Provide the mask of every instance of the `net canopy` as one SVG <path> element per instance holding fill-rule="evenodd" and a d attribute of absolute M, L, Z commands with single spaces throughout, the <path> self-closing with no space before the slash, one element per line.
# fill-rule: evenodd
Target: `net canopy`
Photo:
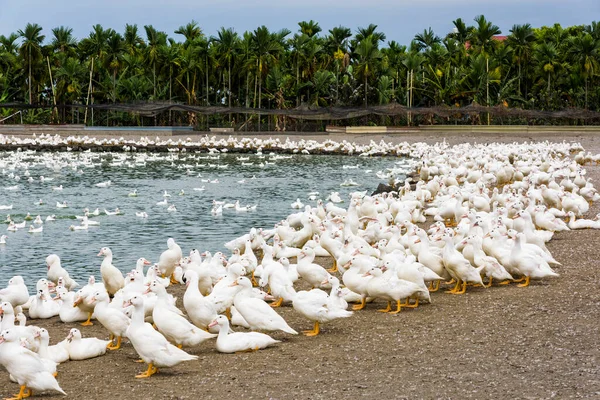
<path fill-rule="evenodd" d="M 365 107 L 315 107 L 304 105 L 295 108 L 285 109 L 263 109 L 239 107 L 209 106 L 197 106 L 164 102 L 140 102 L 123 104 L 91 104 L 87 106 L 82 104 L 66 105 L 57 105 L 56 108 L 70 108 L 102 110 L 131 113 L 147 117 L 153 117 L 169 111 L 178 111 L 203 115 L 244 114 L 277 115 L 297 119 L 321 121 L 326 120 L 340 120 L 363 117 L 372 115 L 410 117 L 421 115 L 445 118 L 458 118 L 489 113 L 492 117 L 508 118 L 582 120 L 600 119 L 600 112 L 575 108 L 553 111 L 538 110 L 509 107 L 501 105 L 490 107 L 474 104 L 463 107 L 438 106 L 409 108 L 395 103 Z M 21 103 L 1 103 L 0 108 L 11 109 L 53 109 L 54 105 L 32 105 Z"/>

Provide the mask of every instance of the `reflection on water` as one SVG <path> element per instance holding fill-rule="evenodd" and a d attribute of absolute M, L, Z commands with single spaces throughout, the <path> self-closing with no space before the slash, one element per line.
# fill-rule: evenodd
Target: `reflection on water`
<path fill-rule="evenodd" d="M 193 248 L 213 251 L 224 251 L 224 243 L 245 233 L 252 227 L 270 227 L 294 211 L 289 205 L 299 197 L 304 204 L 316 204 L 307 198 L 310 191 L 318 191 L 323 199 L 332 191 L 338 191 L 345 200 L 352 191 L 364 190 L 371 193 L 381 180 L 374 175 L 377 171 L 402 166 L 405 160 L 394 158 L 370 158 L 296 155 L 284 159 L 250 156 L 250 160 L 242 161 L 235 154 L 208 158 L 207 154 L 157 154 L 33 153 L 21 154 L 0 152 L 0 167 L 3 171 L 0 181 L 0 205 L 14 205 L 12 210 L 0 211 L 2 221 L 7 213 L 17 222 L 21 222 L 28 212 L 32 217 L 56 214 L 56 221 L 43 223 L 43 234 L 29 234 L 26 229 L 8 233 L 7 245 L 0 245 L 0 288 L 14 275 L 23 274 L 31 287 L 33 279 L 46 275 L 45 256 L 57 253 L 65 266 L 77 280 L 83 283 L 91 273 L 98 275 L 101 259 L 95 256 L 101 247 L 110 246 L 114 255 L 114 264 L 123 271 L 131 270 L 140 256 L 155 261 L 166 246 L 167 239 L 172 236 L 186 253 Z M 257 211 L 239 212 L 226 208 L 222 215 L 214 218 L 210 213 L 213 199 L 231 202 L 239 200 L 241 205 L 257 204 Z M 102 225 L 79 231 L 68 230 L 70 225 L 80 223 L 75 219 L 87 206 L 92 211 L 99 207 L 102 214 L 92 218 Z M 167 207 L 156 205 L 162 198 L 165 190 L 169 193 L 168 202 L 176 206 L 177 212 L 168 212 Z M 117 206 L 124 215 L 104 216 L 104 209 L 112 210 Z M 340 183 L 349 178 L 361 185 L 341 188 Z M 146 220 L 135 216 L 136 211 L 146 211 L 149 216 Z M 96 187 L 97 182 L 112 181 L 110 188 Z M 67 201 L 69 208 L 56 208 L 56 202 Z M 127 196 L 136 188 L 139 197 Z M 40 175 L 53 180 L 40 182 Z M 359 168 L 343 168 L 344 163 Z M 52 190 L 61 184 L 64 190 Z M 28 182 L 27 170 L 33 181 Z M 202 182 L 210 179 L 219 183 Z M 44 205 L 36 204 L 42 198 Z M 203 191 L 193 190 L 204 187 Z"/>

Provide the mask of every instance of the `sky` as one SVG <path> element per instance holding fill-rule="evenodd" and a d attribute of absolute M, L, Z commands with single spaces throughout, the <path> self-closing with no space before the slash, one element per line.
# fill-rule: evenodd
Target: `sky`
<path fill-rule="evenodd" d="M 0 0 L 0 34 L 7 35 L 25 27 L 28 22 L 40 24 L 48 41 L 52 34 L 51 29 L 62 25 L 71 27 L 76 38 L 87 37 L 93 25 L 97 24 L 123 32 L 126 23 L 137 23 L 142 33 L 144 25 L 150 24 L 177 39 L 182 37 L 173 33 L 179 27 L 193 20 L 197 21 L 205 34 L 209 36 L 216 34 L 220 27 L 233 27 L 237 32 L 252 31 L 263 24 L 272 30 L 287 28 L 294 32 L 298 30 L 297 22 L 312 20 L 318 22 L 325 33 L 333 27 L 342 25 L 350 28 L 354 34 L 358 27 L 365 27 L 374 22 L 387 37 L 387 41 L 394 40 L 401 44 L 408 45 L 415 35 L 430 27 L 442 38 L 453 29 L 452 21 L 459 17 L 471 24 L 476 16 L 482 14 L 507 34 L 514 24 L 530 23 L 534 28 L 559 22 L 564 27 L 572 25 L 589 24 L 595 19 L 600 20 L 600 0 L 369 0 L 270 0 L 99 0 Z"/>

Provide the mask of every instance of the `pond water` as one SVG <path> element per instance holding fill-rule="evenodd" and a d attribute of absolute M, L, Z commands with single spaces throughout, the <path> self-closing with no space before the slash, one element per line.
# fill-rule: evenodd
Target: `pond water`
<path fill-rule="evenodd" d="M 305 204 L 316 205 L 308 197 L 309 192 L 317 191 L 323 200 L 334 190 L 347 202 L 339 204 L 346 208 L 350 192 L 366 190 L 369 194 L 382 182 L 386 182 L 391 169 L 398 179 L 408 170 L 409 160 L 400 158 L 297 155 L 287 156 L 181 153 L 157 154 L 139 153 L 72 153 L 0 152 L 0 207 L 12 205 L 11 210 L 0 210 L 0 220 L 4 221 L 7 213 L 17 223 L 22 222 L 28 212 L 34 218 L 39 214 L 44 221 L 48 215 L 56 214 L 56 220 L 43 223 L 43 233 L 29 233 L 28 228 L 34 221 L 27 221 L 27 228 L 12 232 L 6 231 L 6 224 L 0 231 L 8 236 L 6 245 L 0 245 L 0 288 L 14 275 L 23 275 L 31 288 L 35 280 L 46 275 L 45 257 L 53 252 L 59 255 L 65 268 L 82 284 L 90 274 L 99 275 L 100 258 L 96 256 L 101 247 L 110 247 L 114 255 L 114 264 L 124 272 L 134 269 L 137 258 L 144 257 L 156 263 L 169 237 L 173 237 L 186 254 L 192 247 L 204 251 L 225 251 L 225 243 L 248 232 L 253 227 L 270 227 L 295 211 L 290 205 L 298 198 Z M 241 212 L 226 208 L 220 216 L 211 215 L 212 200 L 231 202 L 239 200 L 241 205 L 256 205 L 256 211 Z M 84 208 L 99 209 L 101 214 L 92 218 L 101 224 L 86 230 L 71 231 L 68 226 L 80 224 L 76 217 L 83 215 Z M 178 210 L 171 212 L 157 202 L 163 201 L 165 190 L 170 196 L 165 199 Z M 105 216 L 104 208 L 112 212 L 117 206 L 123 215 Z M 353 180 L 358 186 L 339 186 L 346 180 Z M 110 187 L 96 187 L 97 183 L 111 181 Z M 68 208 L 57 208 L 57 202 L 67 201 Z M 143 211 L 149 215 L 141 219 L 134 213 Z M 138 194 L 137 198 L 128 195 L 135 190 Z"/>

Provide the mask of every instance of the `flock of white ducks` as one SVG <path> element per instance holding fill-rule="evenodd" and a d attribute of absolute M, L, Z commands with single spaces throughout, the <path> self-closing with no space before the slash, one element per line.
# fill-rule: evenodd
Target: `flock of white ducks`
<path fill-rule="evenodd" d="M 412 187 L 409 178 L 397 194 L 368 195 L 355 192 L 344 207 L 319 201 L 316 207 L 307 206 L 270 229 L 252 229 L 249 233 L 226 244 L 232 256 L 192 250 L 187 257 L 173 239 L 167 240 L 167 248 L 154 266 L 143 257 L 126 276 L 114 265 L 111 249 L 101 248 L 100 283 L 92 275 L 81 289 L 54 253 L 46 258 L 47 276 L 37 282 L 35 295 L 31 295 L 22 277 L 14 276 L 0 292 L 0 362 L 21 387 L 18 399 L 30 396 L 33 391 L 53 390 L 64 393 L 56 381 L 57 363 L 96 357 L 120 348 L 125 337 L 148 366 L 137 378 L 148 378 L 163 368 L 198 359 L 184 350 L 216 337 L 216 350 L 225 353 L 259 350 L 279 342 L 263 332 L 279 330 L 293 335 L 298 333 L 275 310 L 286 303 L 315 325 L 303 334 L 318 336 L 321 324 L 348 317 L 376 299 L 388 305 L 379 312 L 394 313 L 431 301 L 431 293 L 440 289 L 440 282 L 454 285 L 448 292 L 463 295 L 469 286 L 501 286 L 517 282 L 521 288 L 529 285 L 532 280 L 558 276 L 550 264 L 559 265 L 545 245 L 557 230 L 598 228 L 598 221 L 581 219 L 593 201 L 600 199 L 581 165 L 594 159 L 575 144 L 545 142 L 536 144 L 424 145 L 374 146 L 374 152 L 402 152 L 410 147 L 410 154 L 422 160 L 417 171 L 419 179 Z M 66 323 L 80 321 L 84 327 L 95 320 L 106 328 L 109 339 L 83 338 L 79 329 L 71 329 L 65 340 L 50 346 L 47 329 L 26 324 L 25 311 L 31 320 L 57 317 Z M 182 311 L 168 289 L 176 284 L 186 284 Z M 328 270 L 314 261 L 316 257 L 331 257 L 333 267 Z M 426 229 L 422 228 L 430 216 L 435 221 Z M 234 332 L 235 325 L 252 331 Z M 349 302 L 356 302 L 351 311 L 347 310 Z"/>

